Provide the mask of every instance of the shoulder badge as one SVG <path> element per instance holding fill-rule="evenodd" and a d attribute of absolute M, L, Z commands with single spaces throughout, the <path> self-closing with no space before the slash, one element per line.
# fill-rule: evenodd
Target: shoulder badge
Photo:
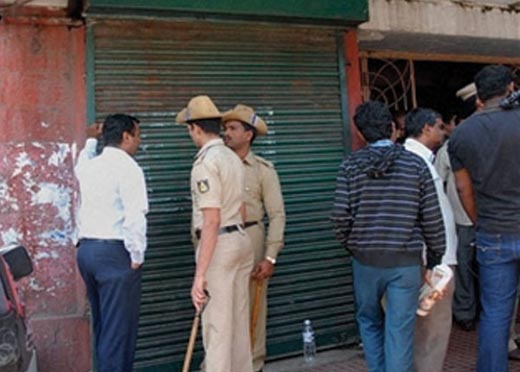
<path fill-rule="evenodd" d="M 209 191 L 210 188 L 208 179 L 202 179 L 204 180 L 197 181 L 197 187 L 199 192 L 203 194 Z"/>
<path fill-rule="evenodd" d="M 259 156 L 255 155 L 255 159 L 260 163 L 270 168 L 274 168 L 274 164 L 269 161 Z"/>

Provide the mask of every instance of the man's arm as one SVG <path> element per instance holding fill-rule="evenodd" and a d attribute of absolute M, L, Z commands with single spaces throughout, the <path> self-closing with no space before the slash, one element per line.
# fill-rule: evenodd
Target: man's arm
<path fill-rule="evenodd" d="M 435 266 L 440 263 L 445 252 L 446 242 L 446 236 L 443 218 L 435 185 L 430 172 L 426 166 L 421 173 L 419 215 L 419 222 L 422 228 L 423 235 L 427 250 L 426 251 L 427 261 L 426 265 L 429 270 Z"/>
<path fill-rule="evenodd" d="M 132 269 L 136 269 L 140 267 L 144 261 L 144 257 L 147 246 L 147 241 L 146 236 L 147 226 L 146 215 L 148 211 L 148 202 L 146 186 L 144 175 L 141 169 L 136 164 L 134 168 L 127 171 L 120 184 L 120 195 L 124 211 L 123 229 L 125 248 L 130 254 Z"/>
<path fill-rule="evenodd" d="M 350 191 L 348 185 L 348 178 L 345 169 L 341 166 L 337 176 L 336 187 L 332 212 L 331 215 L 331 219 L 335 225 L 336 236 L 339 242 L 347 249 L 347 242 L 352 228 L 353 218 L 350 206 Z"/>
<path fill-rule="evenodd" d="M 204 292 L 205 286 L 205 276 L 212 259 L 217 242 L 221 219 L 219 208 L 202 208 L 203 219 L 203 223 L 201 231 L 201 236 L 198 249 L 195 276 L 192 287 L 191 293 L 192 301 L 198 312 L 206 300 L 206 296 Z"/>
<path fill-rule="evenodd" d="M 96 150 L 98 139 L 101 135 L 102 127 L 102 123 L 96 123 L 89 125 L 86 129 L 86 135 L 87 139 L 84 148 L 80 152 L 74 169 L 77 176 L 81 174 L 85 166 L 89 160 L 93 159 L 96 155 Z"/>
<path fill-rule="evenodd" d="M 457 192 L 462 205 L 466 213 L 474 225 L 476 224 L 477 216 L 476 206 L 475 203 L 473 186 L 469 172 L 465 168 L 455 171 L 454 174 Z"/>
<path fill-rule="evenodd" d="M 286 220 L 284 204 L 279 178 L 274 168 L 270 167 L 265 167 L 262 181 L 262 196 L 263 202 L 269 221 L 268 230 L 265 243 L 266 249 L 264 260 L 260 261 L 253 270 L 252 275 L 254 279 L 265 279 L 271 277 L 274 271 L 274 265 L 270 260 L 276 259 L 284 244 L 284 232 Z"/>
<path fill-rule="evenodd" d="M 447 151 L 447 141 L 437 152 L 434 165 L 437 172 L 441 178 L 443 182 L 444 191 L 446 191 L 446 187 L 451 169 L 449 158 Z"/>

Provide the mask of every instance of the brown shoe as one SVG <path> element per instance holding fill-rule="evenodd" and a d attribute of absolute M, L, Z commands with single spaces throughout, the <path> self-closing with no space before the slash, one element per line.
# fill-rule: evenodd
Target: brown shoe
<path fill-rule="evenodd" d="M 513 350 L 508 353 L 508 358 L 511 360 L 520 361 L 520 348 L 519 350 L 518 348 Z"/>

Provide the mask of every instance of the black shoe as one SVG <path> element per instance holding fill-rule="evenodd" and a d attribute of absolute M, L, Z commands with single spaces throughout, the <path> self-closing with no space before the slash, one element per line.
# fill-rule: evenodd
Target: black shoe
<path fill-rule="evenodd" d="M 508 358 L 511 360 L 520 361 L 520 348 L 519 350 L 518 348 L 513 350 L 508 353 Z"/>
<path fill-rule="evenodd" d="M 476 329 L 476 325 L 474 320 L 466 319 L 468 320 L 455 320 L 455 323 L 463 330 L 468 332 L 473 331 Z"/>

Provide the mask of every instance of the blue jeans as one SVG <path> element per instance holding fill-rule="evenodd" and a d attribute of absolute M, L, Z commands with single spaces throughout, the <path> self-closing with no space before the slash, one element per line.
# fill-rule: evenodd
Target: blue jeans
<path fill-rule="evenodd" d="M 420 265 L 391 268 L 384 268 L 364 265 L 354 259 L 353 266 L 354 285 L 356 305 L 356 317 L 363 343 L 366 362 L 370 372 L 413 372 L 413 365 L 414 331 L 419 292 L 422 282 Z M 387 301 L 386 314 L 382 314 L 381 299 L 386 292 Z"/>
<path fill-rule="evenodd" d="M 510 324 L 512 319 L 518 283 L 520 256 L 520 234 L 496 234 L 478 231 L 476 236 L 477 250 L 477 259 L 480 270 L 480 285 L 482 310 L 480 316 L 479 339 L 477 372 L 508 372 L 508 343 Z"/>

